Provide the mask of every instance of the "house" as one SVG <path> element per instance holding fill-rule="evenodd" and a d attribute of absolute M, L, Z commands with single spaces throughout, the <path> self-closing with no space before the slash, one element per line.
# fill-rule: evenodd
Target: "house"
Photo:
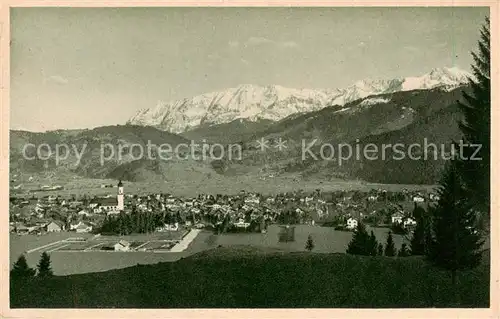
<path fill-rule="evenodd" d="M 114 245 L 114 250 L 117 251 L 129 251 L 130 249 L 130 243 L 124 240 L 120 240 L 119 242 Z"/>
<path fill-rule="evenodd" d="M 175 224 L 171 225 L 166 224 L 164 225 L 164 229 L 168 231 L 177 231 L 179 228 L 179 224 L 176 222 Z"/>
<path fill-rule="evenodd" d="M 52 221 L 45 226 L 47 232 L 60 232 L 64 230 L 65 228 L 64 224 L 62 222 L 58 221 Z"/>
<path fill-rule="evenodd" d="M 80 216 L 85 216 L 87 217 L 91 215 L 88 211 L 84 210 L 80 210 L 77 214 Z"/>
<path fill-rule="evenodd" d="M 423 197 L 419 196 L 414 196 L 413 198 L 413 202 L 417 203 L 421 203 L 425 201 L 425 199 Z"/>
<path fill-rule="evenodd" d="M 81 222 L 78 226 L 73 229 L 78 233 L 87 233 L 92 231 L 92 226 L 85 223 Z"/>
<path fill-rule="evenodd" d="M 398 223 L 398 224 L 402 223 L 403 219 L 403 214 L 399 212 L 396 213 L 391 216 L 391 223 Z"/>
<path fill-rule="evenodd" d="M 250 223 L 246 222 L 242 219 L 240 218 L 238 222 L 234 223 L 234 226 L 240 228 L 246 228 L 250 226 Z"/>
<path fill-rule="evenodd" d="M 416 226 L 417 222 L 413 219 L 408 217 L 409 218 L 404 219 L 403 224 L 403 225 L 406 229 L 406 227 L 411 227 Z"/>
<path fill-rule="evenodd" d="M 358 225 L 358 221 L 352 217 L 347 220 L 347 228 L 350 229 L 355 229 Z"/>
<path fill-rule="evenodd" d="M 24 234 L 28 234 L 29 232 L 29 228 L 22 224 L 17 224 L 19 225 L 16 225 L 15 229 L 16 233 L 21 235 Z"/>
<path fill-rule="evenodd" d="M 439 199 L 439 195 L 432 193 L 429 195 L 429 199 L 432 201 L 438 201 Z"/>

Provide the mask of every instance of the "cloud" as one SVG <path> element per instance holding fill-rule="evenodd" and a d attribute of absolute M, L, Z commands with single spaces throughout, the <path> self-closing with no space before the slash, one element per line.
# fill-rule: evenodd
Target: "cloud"
<path fill-rule="evenodd" d="M 68 83 L 69 81 L 65 78 L 63 76 L 57 75 L 52 75 L 45 79 L 47 82 L 51 82 L 56 83 L 62 85 L 64 85 Z"/>
<path fill-rule="evenodd" d="M 246 65 L 249 65 L 251 63 L 249 61 L 243 58 L 241 58 L 240 61 Z"/>
<path fill-rule="evenodd" d="M 366 46 L 366 43 L 362 41 L 358 43 L 358 47 L 362 47 Z"/>

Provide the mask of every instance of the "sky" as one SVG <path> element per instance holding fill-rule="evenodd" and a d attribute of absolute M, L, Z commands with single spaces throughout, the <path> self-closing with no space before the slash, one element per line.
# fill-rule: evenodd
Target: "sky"
<path fill-rule="evenodd" d="M 342 88 L 364 79 L 387 79 L 425 74 L 433 68 L 456 66 L 469 71 L 472 60 L 470 52 L 476 50 L 479 30 L 490 9 L 465 7 L 420 8 L 169 8 L 11 8 L 11 39 L 10 128 L 34 131 L 89 128 L 106 125 L 123 124 L 140 109 L 155 107 L 159 101 L 176 100 L 246 84 L 268 85 L 275 84 L 293 88 Z"/>

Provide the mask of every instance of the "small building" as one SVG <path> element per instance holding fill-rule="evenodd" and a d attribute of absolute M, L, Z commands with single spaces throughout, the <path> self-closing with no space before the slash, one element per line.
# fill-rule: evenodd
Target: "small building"
<path fill-rule="evenodd" d="M 76 214 L 80 216 L 85 216 L 87 217 L 91 216 L 91 212 L 90 214 L 87 210 L 83 209 L 84 210 L 81 210 Z"/>
<path fill-rule="evenodd" d="M 357 228 L 358 224 L 358 222 L 354 217 L 353 219 L 352 217 L 347 220 L 347 229 L 353 229 Z"/>
<path fill-rule="evenodd" d="M 130 243 L 124 240 L 120 240 L 119 242 L 114 245 L 114 250 L 117 251 L 129 251 L 130 249 Z"/>
<path fill-rule="evenodd" d="M 413 198 L 413 202 L 417 203 L 421 203 L 425 201 L 425 199 L 423 197 L 419 196 L 414 196 Z"/>
<path fill-rule="evenodd" d="M 417 222 L 413 219 L 408 217 L 409 218 L 404 219 L 403 224 L 403 225 L 405 228 L 410 227 L 416 226 Z"/>
<path fill-rule="evenodd" d="M 88 233 L 92 231 L 92 226 L 85 223 L 81 222 L 78 226 L 73 229 L 78 233 Z"/>
<path fill-rule="evenodd" d="M 440 199 L 439 195 L 432 193 L 429 195 L 429 199 L 432 201 L 438 201 Z"/>
<path fill-rule="evenodd" d="M 65 228 L 63 223 L 58 221 L 50 221 L 45 227 L 47 232 L 60 232 L 64 230 Z"/>
<path fill-rule="evenodd" d="M 15 228 L 16 233 L 20 235 L 28 234 L 30 230 L 28 227 L 22 224 L 17 224 Z"/>
<path fill-rule="evenodd" d="M 399 212 L 394 214 L 391 217 L 391 221 L 394 225 L 395 223 L 399 224 L 403 222 L 403 214 Z"/>
<path fill-rule="evenodd" d="M 238 222 L 234 223 L 233 225 L 238 228 L 246 228 L 250 226 L 250 223 L 246 222 L 242 219 L 239 219 Z"/>

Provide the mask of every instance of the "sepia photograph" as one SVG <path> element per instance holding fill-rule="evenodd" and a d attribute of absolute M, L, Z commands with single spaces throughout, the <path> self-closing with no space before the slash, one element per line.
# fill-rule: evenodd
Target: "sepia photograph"
<path fill-rule="evenodd" d="M 2 192 L 9 229 L 4 232 L 4 283 L 9 309 L 318 309 L 492 308 L 492 291 L 498 288 L 498 273 L 492 274 L 498 239 L 491 209 L 492 82 L 499 72 L 491 62 L 492 42 L 498 3 L 487 6 L 273 6 L 241 6 L 69 7 L 7 7 L 8 42 L 3 49 L 8 51 L 8 105 L 3 127 L 5 182 Z"/>

